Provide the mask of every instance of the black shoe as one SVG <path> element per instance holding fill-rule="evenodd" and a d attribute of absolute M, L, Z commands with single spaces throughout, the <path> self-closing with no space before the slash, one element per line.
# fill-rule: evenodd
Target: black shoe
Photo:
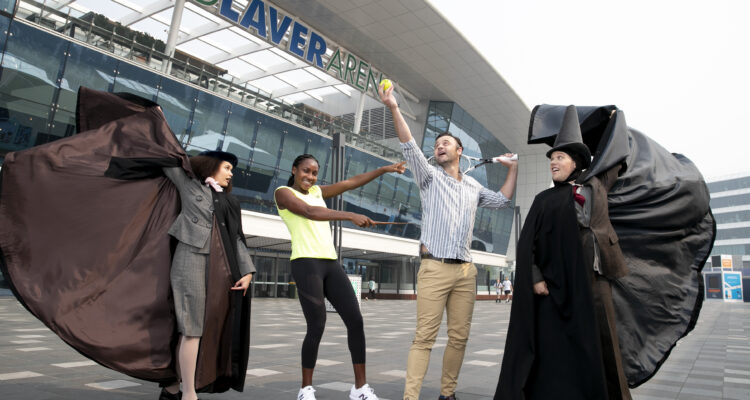
<path fill-rule="evenodd" d="M 455 393 L 449 396 L 446 396 L 440 395 L 438 400 L 459 400 L 455 397 Z"/>
<path fill-rule="evenodd" d="M 167 391 L 166 388 L 162 388 L 162 390 L 159 397 L 159 400 L 181 400 L 182 395 L 181 391 L 176 392 L 178 393 L 173 394 Z"/>

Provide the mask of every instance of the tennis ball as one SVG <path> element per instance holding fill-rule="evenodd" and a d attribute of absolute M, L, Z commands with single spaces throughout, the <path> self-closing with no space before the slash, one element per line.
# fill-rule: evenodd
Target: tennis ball
<path fill-rule="evenodd" d="M 379 85 L 383 86 L 383 91 L 387 91 L 392 85 L 392 82 L 388 79 L 383 79 L 380 83 Z"/>

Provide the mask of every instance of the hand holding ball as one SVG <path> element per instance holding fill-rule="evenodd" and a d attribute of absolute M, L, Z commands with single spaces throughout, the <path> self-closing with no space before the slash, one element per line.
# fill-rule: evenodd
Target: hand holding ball
<path fill-rule="evenodd" d="M 379 85 L 382 86 L 383 90 L 383 92 L 387 91 L 388 89 L 392 87 L 392 82 L 388 79 L 383 79 L 380 83 Z"/>

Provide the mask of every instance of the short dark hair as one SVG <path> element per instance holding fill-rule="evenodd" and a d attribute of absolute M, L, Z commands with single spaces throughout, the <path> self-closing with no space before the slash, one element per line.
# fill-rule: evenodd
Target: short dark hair
<path fill-rule="evenodd" d="M 218 158 L 202 155 L 191 156 L 190 159 L 191 169 L 202 184 L 206 178 L 214 176 L 219 170 L 224 161 Z M 230 179 L 229 185 L 224 190 L 228 193 L 230 193 L 232 189 L 232 181 Z"/>
<path fill-rule="evenodd" d="M 453 138 L 457 143 L 460 148 L 464 148 L 463 147 L 461 140 L 457 137 L 446 131 L 438 135 L 435 140 L 436 141 L 442 137 L 447 136 Z"/>

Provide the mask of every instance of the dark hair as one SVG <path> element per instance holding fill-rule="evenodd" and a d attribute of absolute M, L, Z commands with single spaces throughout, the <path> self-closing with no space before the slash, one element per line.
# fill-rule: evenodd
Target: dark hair
<path fill-rule="evenodd" d="M 214 176 L 219 170 L 224 160 L 221 159 L 203 155 L 198 155 L 190 157 L 191 169 L 202 184 L 206 178 Z M 232 181 L 230 179 L 229 185 L 224 190 L 228 193 L 230 193 L 232 189 Z"/>
<path fill-rule="evenodd" d="M 583 167 L 584 163 L 581 155 L 575 152 L 568 149 L 561 149 L 557 151 L 565 152 L 573 161 L 576 166 L 574 170 L 568 177 L 565 182 L 569 182 L 577 179 L 581 174 L 583 170 L 582 165 Z"/>
<path fill-rule="evenodd" d="M 435 140 L 436 141 L 442 137 L 447 136 L 453 138 L 457 143 L 460 148 L 464 148 L 463 147 L 461 140 L 457 137 L 446 131 L 438 135 Z"/>
<path fill-rule="evenodd" d="M 318 161 L 313 155 L 309 154 L 304 154 L 297 156 L 293 162 L 292 166 L 293 168 L 298 166 L 301 162 L 307 159 L 311 159 L 313 160 L 319 165 Z M 294 174 L 291 174 L 290 178 L 288 180 L 287 185 L 288 187 L 292 187 L 294 183 Z"/>

